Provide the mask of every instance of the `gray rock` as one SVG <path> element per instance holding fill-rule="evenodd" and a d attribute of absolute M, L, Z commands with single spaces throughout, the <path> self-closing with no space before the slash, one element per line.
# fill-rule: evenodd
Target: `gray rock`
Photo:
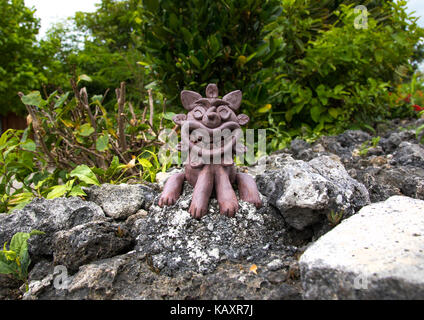
<path fill-rule="evenodd" d="M 251 263 L 235 263 L 228 261 L 220 263 L 215 272 L 206 275 L 190 271 L 170 277 L 158 272 L 151 264 L 145 255 L 135 252 L 130 252 L 123 255 L 95 262 L 81 267 L 78 273 L 69 277 L 67 289 L 54 289 L 54 278 L 50 275 L 40 281 L 35 281 L 30 284 L 30 289 L 24 296 L 24 300 L 41 299 L 63 299 L 76 300 L 89 299 L 94 300 L 117 299 L 157 300 L 168 299 L 178 300 L 195 299 L 240 299 L 244 300 L 261 299 L 301 299 L 300 286 L 287 280 L 287 270 L 270 271 L 265 265 L 258 265 L 256 274 L 250 271 Z"/>
<path fill-rule="evenodd" d="M 348 130 L 343 133 L 337 136 L 324 136 L 319 138 L 314 145 L 321 145 L 327 153 L 335 154 L 343 160 L 350 160 L 352 157 L 352 152 L 355 148 L 359 148 L 365 141 L 370 141 L 371 137 L 368 133 L 360 130 Z"/>
<path fill-rule="evenodd" d="M 351 150 L 353 149 L 355 145 L 362 144 L 367 141 L 368 141 L 372 138 L 371 137 L 368 133 L 361 130 L 348 130 L 343 133 L 337 136 L 337 140 L 340 144 L 341 147 L 346 148 Z"/>
<path fill-rule="evenodd" d="M 0 274 L 0 300 L 14 300 L 20 298 L 21 294 L 19 288 L 22 284 L 22 282 L 7 274 Z"/>
<path fill-rule="evenodd" d="M 34 281 L 41 280 L 50 274 L 53 274 L 54 268 L 53 262 L 44 259 L 36 263 L 29 273 L 28 278 L 29 281 Z"/>
<path fill-rule="evenodd" d="M 407 131 L 395 132 L 389 133 L 388 135 L 383 138 L 380 139 L 379 144 L 384 150 L 387 153 L 391 153 L 395 151 L 403 141 L 411 141 L 411 142 L 415 140 L 415 132 L 411 130 L 405 130 Z"/>
<path fill-rule="evenodd" d="M 96 221 L 77 226 L 69 230 L 60 231 L 55 234 L 54 241 L 54 265 L 64 265 L 71 272 L 76 272 L 80 266 L 94 261 L 115 256 L 131 250 L 133 244 L 133 240 L 130 236 L 128 231 L 119 224 L 106 221 Z"/>
<path fill-rule="evenodd" d="M 372 147 L 368 149 L 367 154 L 367 156 L 380 156 L 384 154 L 384 151 L 382 147 L 377 145 L 376 147 Z"/>
<path fill-rule="evenodd" d="M 303 140 L 299 139 L 293 139 L 290 145 L 290 150 L 292 153 L 294 158 L 303 160 L 308 161 L 312 159 L 314 155 L 314 153 L 312 149 L 311 148 L 310 144 Z"/>
<path fill-rule="evenodd" d="M 29 246 L 29 252 L 32 258 L 53 254 L 53 245 L 52 240 L 53 236 L 57 231 L 70 229 L 78 225 L 93 221 L 104 220 L 105 216 L 101 208 L 94 203 L 75 197 L 69 198 L 57 198 L 52 200 L 40 199 L 36 199 L 22 209 L 9 215 L 0 215 L 0 245 L 10 240 L 15 233 L 20 232 L 29 232 L 35 229 L 45 232 L 45 235 L 37 236 L 30 238 L 28 242 Z"/>
<path fill-rule="evenodd" d="M 219 263 L 224 260 L 239 261 L 248 257 L 258 262 L 269 262 L 271 252 L 287 253 L 297 250 L 285 245 L 291 242 L 289 236 L 286 232 L 284 221 L 275 210 L 267 204 L 267 198 L 263 198 L 264 206 L 258 210 L 252 205 L 243 201 L 239 201 L 239 210 L 233 219 L 219 214 L 217 199 L 211 199 L 208 213 L 200 221 L 193 219 L 187 211 L 192 195 L 192 187 L 186 182 L 183 193 L 174 206 L 161 208 L 155 205 L 151 207 L 148 215 L 139 219 L 132 224 L 132 231 L 137 235 L 136 242 L 136 248 L 137 252 L 150 256 L 153 267 L 166 274 L 173 275 L 179 272 L 193 271 L 206 274 L 214 271 Z"/>
<path fill-rule="evenodd" d="M 404 166 L 385 168 L 371 166 L 361 170 L 348 171 L 357 180 L 365 185 L 369 192 L 371 202 L 376 202 L 383 201 L 394 195 L 403 195 L 419 199 L 424 200 L 424 169 L 418 167 Z"/>
<path fill-rule="evenodd" d="M 308 162 L 300 160 L 295 160 L 288 155 L 281 154 L 273 157 L 273 167 L 256 177 L 257 184 L 260 192 L 269 198 L 270 204 L 276 206 L 288 224 L 298 230 L 302 230 L 326 218 L 326 214 L 333 210 L 337 212 L 343 211 L 345 216 L 349 216 L 357 210 L 370 202 L 368 192 L 362 184 L 350 177 L 337 157 L 322 156 L 315 158 Z"/>
<path fill-rule="evenodd" d="M 284 265 L 281 259 L 275 259 L 268 263 L 267 266 L 269 270 L 273 271 L 281 269 Z"/>
<path fill-rule="evenodd" d="M 344 221 L 309 247 L 301 257 L 300 261 L 301 277 L 304 290 L 304 298 L 309 299 L 424 299 L 424 201 L 401 196 L 393 196 L 386 201 L 366 206 L 355 215 Z"/>
<path fill-rule="evenodd" d="M 411 166 L 424 168 L 424 149 L 421 145 L 407 142 L 408 141 L 403 141 L 399 146 L 397 150 L 394 154 L 391 164 L 399 165 L 404 166 L 408 165 Z"/>
<path fill-rule="evenodd" d="M 152 205 L 153 201 L 157 194 L 158 193 L 148 186 L 137 184 L 132 185 L 126 184 L 115 185 L 109 184 L 104 184 L 100 186 L 94 186 L 84 189 L 88 197 L 87 199 L 96 203 L 102 208 L 106 215 L 115 219 L 125 219 L 136 212 L 141 209 L 147 209 Z"/>

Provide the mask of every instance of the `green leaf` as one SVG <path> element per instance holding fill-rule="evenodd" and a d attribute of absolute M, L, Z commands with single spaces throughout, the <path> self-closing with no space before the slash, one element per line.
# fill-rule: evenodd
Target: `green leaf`
<path fill-rule="evenodd" d="M 71 92 L 68 92 L 64 94 L 60 96 L 60 97 L 56 102 L 54 106 L 55 109 L 60 107 L 63 106 L 64 103 L 67 99 L 70 93 Z"/>
<path fill-rule="evenodd" d="M 257 53 L 255 52 L 253 53 L 246 58 L 246 64 L 248 62 L 255 57 Z"/>
<path fill-rule="evenodd" d="M 20 277 L 22 280 L 26 280 L 28 276 L 28 268 L 31 262 L 31 260 L 29 256 L 27 245 L 23 248 L 19 255 L 20 267 Z"/>
<path fill-rule="evenodd" d="M 15 234 L 14 234 L 11 240 L 9 248 L 13 251 L 17 253 L 19 253 L 20 252 L 22 247 L 26 245 L 27 241 L 30 237 L 30 235 L 29 233 L 19 232 Z"/>
<path fill-rule="evenodd" d="M 87 194 L 83 191 L 81 186 L 79 185 L 75 186 L 71 189 L 71 190 L 69 194 L 70 197 L 85 196 L 87 196 Z"/>
<path fill-rule="evenodd" d="M 317 94 L 320 101 L 324 106 L 327 105 L 328 101 L 328 98 L 326 88 L 325 86 L 321 84 L 316 89 Z"/>
<path fill-rule="evenodd" d="M 6 248 L 4 248 L 3 251 L 4 256 L 5 256 L 7 261 L 15 261 L 17 256 L 16 252 L 12 250 L 6 250 Z"/>
<path fill-rule="evenodd" d="M 20 232 L 19 232 L 13 235 L 10 245 L 10 250 L 11 250 L 17 253 L 21 252 L 22 250 L 26 248 L 28 239 L 33 236 L 36 235 L 43 235 L 46 233 L 35 229 L 28 233 Z"/>
<path fill-rule="evenodd" d="M 292 110 L 288 110 L 285 114 L 285 120 L 286 118 L 287 122 L 291 122 L 291 121 L 293 117 L 293 115 Z"/>
<path fill-rule="evenodd" d="M 108 178 L 112 176 L 118 168 L 119 164 L 119 158 L 116 156 L 114 156 L 112 161 L 108 169 L 106 170 L 105 174 Z"/>
<path fill-rule="evenodd" d="M 153 166 L 151 162 L 144 158 L 140 158 L 138 159 L 139 163 L 144 167 L 142 168 L 151 168 Z"/>
<path fill-rule="evenodd" d="M 166 112 L 163 114 L 163 118 L 169 120 L 171 120 L 171 122 L 173 118 L 176 114 L 173 112 Z"/>
<path fill-rule="evenodd" d="M 416 137 L 418 140 L 419 136 L 420 133 L 422 133 L 420 132 L 424 130 L 424 125 L 419 126 L 416 130 Z"/>
<path fill-rule="evenodd" d="M 201 65 L 198 59 L 193 55 L 190 58 L 190 60 L 192 63 L 193 64 L 198 68 L 201 68 Z"/>
<path fill-rule="evenodd" d="M 177 29 L 179 26 L 179 21 L 176 15 L 172 12 L 169 17 L 169 23 L 171 28 L 173 29 Z"/>
<path fill-rule="evenodd" d="M 91 101 L 94 102 L 101 102 L 103 98 L 103 95 L 93 95 L 95 96 L 91 97 Z"/>
<path fill-rule="evenodd" d="M 220 43 L 216 36 L 217 35 L 211 35 L 210 37 L 209 35 L 208 41 L 213 52 L 218 52 L 220 48 Z"/>
<path fill-rule="evenodd" d="M 265 113 L 271 110 L 272 106 L 271 104 L 266 104 L 266 105 L 262 107 L 259 110 L 258 108 L 258 113 Z"/>
<path fill-rule="evenodd" d="M 8 140 L 10 135 L 11 129 L 6 130 L 1 136 L 0 139 L 0 150 L 1 150 L 7 147 L 6 141 Z"/>
<path fill-rule="evenodd" d="M 155 13 L 159 8 L 159 1 L 157 0 L 144 0 L 143 3 L 147 10 L 153 13 Z"/>
<path fill-rule="evenodd" d="M 191 46 L 192 40 L 192 35 L 188 29 L 184 27 L 181 27 L 180 29 L 183 35 L 184 41 L 187 45 Z"/>
<path fill-rule="evenodd" d="M 138 60 L 137 64 L 147 67 L 150 65 L 146 62 L 140 61 L 139 61 Z"/>
<path fill-rule="evenodd" d="M 53 199 L 65 195 L 69 189 L 67 185 L 65 184 L 63 185 L 59 185 L 53 186 L 51 191 L 47 194 L 46 199 Z"/>
<path fill-rule="evenodd" d="M 157 83 L 158 82 L 154 81 L 145 86 L 146 91 L 147 90 L 155 88 L 157 85 Z"/>
<path fill-rule="evenodd" d="M 92 171 L 87 165 L 80 165 L 74 169 L 70 174 L 70 177 L 76 177 L 82 181 L 90 185 L 96 185 L 100 186 L 100 184 L 96 176 Z"/>
<path fill-rule="evenodd" d="M 21 97 L 21 101 L 26 105 L 30 105 L 38 107 L 42 104 L 43 100 L 39 91 L 33 91 L 27 95 Z"/>
<path fill-rule="evenodd" d="M 98 138 L 96 142 L 96 149 L 100 152 L 102 152 L 108 149 L 109 137 L 108 133 L 104 134 L 99 137 Z"/>
<path fill-rule="evenodd" d="M 256 57 L 260 57 L 266 53 L 269 48 L 268 42 L 264 44 L 260 45 L 257 50 L 256 53 Z"/>
<path fill-rule="evenodd" d="M 323 110 L 321 106 L 315 106 L 310 109 L 311 118 L 314 120 L 312 121 L 319 122 L 320 120 L 320 116 Z"/>
<path fill-rule="evenodd" d="M 34 141 L 30 139 L 26 140 L 23 144 L 21 144 L 22 149 L 24 150 L 31 151 L 35 152 L 36 150 L 36 145 Z"/>
<path fill-rule="evenodd" d="M 82 125 L 81 125 L 79 129 L 78 130 L 78 134 L 84 137 L 86 137 L 90 135 L 95 131 L 93 127 L 91 127 L 91 125 L 87 123 L 86 123 Z"/>
<path fill-rule="evenodd" d="M 31 235 L 29 236 L 40 235 L 45 235 L 45 232 L 35 229 L 33 230 L 29 233 Z"/>
<path fill-rule="evenodd" d="M 11 264 L 6 263 L 4 260 L 3 262 L 0 258 L 0 274 L 11 274 L 15 273 L 15 271 Z M 2 256 L 2 252 L 0 252 L 0 257 Z"/>
<path fill-rule="evenodd" d="M 342 112 L 342 110 L 335 108 L 330 108 L 328 111 L 331 117 L 335 118 L 336 120 L 337 118 Z"/>
<path fill-rule="evenodd" d="M 78 79 L 77 83 L 80 83 L 78 82 L 82 81 L 92 82 L 92 80 L 88 75 L 84 74 L 83 74 L 79 76 Z"/>

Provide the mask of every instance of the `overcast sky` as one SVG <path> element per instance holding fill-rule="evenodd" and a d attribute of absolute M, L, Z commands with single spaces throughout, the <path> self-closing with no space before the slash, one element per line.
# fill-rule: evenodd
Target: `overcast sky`
<path fill-rule="evenodd" d="M 25 0 L 26 5 L 30 7 L 34 6 L 36 10 L 36 16 L 41 19 L 41 25 L 40 36 L 43 36 L 52 23 L 58 22 L 66 18 L 74 15 L 78 11 L 91 12 L 96 10 L 95 4 L 101 3 L 101 0 Z M 409 0 L 408 5 L 409 11 L 416 11 L 416 16 L 420 16 L 419 23 L 424 28 L 424 0 Z"/>
<path fill-rule="evenodd" d="M 424 27 L 424 0 L 409 0 L 408 3 L 408 7 L 409 11 L 416 11 L 416 12 L 415 16 L 419 16 L 420 17 L 419 22 L 420 26 Z"/>
<path fill-rule="evenodd" d="M 58 22 L 62 21 L 68 17 L 72 16 L 78 11 L 88 12 L 92 12 L 96 10 L 95 4 L 101 3 L 101 0 L 24 0 L 27 7 L 34 7 L 36 11 L 35 15 L 41 19 L 41 23 L 40 36 L 43 36 L 52 24 Z"/>

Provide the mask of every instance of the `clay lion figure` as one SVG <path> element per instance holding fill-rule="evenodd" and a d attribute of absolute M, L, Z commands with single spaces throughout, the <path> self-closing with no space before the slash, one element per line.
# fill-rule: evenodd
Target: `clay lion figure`
<path fill-rule="evenodd" d="M 171 176 L 165 184 L 158 202 L 159 207 L 175 204 L 181 194 L 184 181 L 187 180 L 194 188 L 192 199 L 189 210 L 192 217 L 199 219 L 207 213 L 209 200 L 214 192 L 220 208 L 220 213 L 232 218 L 238 210 L 238 201 L 232 185 L 237 183 L 240 199 L 253 204 L 258 208 L 262 205 L 258 190 L 254 179 L 247 174 L 238 172 L 233 162 L 234 154 L 246 151 L 245 147 L 237 142 L 241 132 L 240 126 L 247 124 L 249 120 L 248 116 L 244 114 L 236 115 L 242 101 L 242 92 L 238 90 L 227 94 L 222 99 L 218 98 L 218 87 L 214 84 L 209 84 L 206 89 L 206 98 L 195 92 L 185 90 L 181 92 L 181 101 L 188 113 L 175 115 L 173 121 L 182 128 L 182 139 L 179 150 L 188 153 L 187 159 L 184 163 L 185 171 Z M 226 131 L 227 135 L 221 133 Z"/>

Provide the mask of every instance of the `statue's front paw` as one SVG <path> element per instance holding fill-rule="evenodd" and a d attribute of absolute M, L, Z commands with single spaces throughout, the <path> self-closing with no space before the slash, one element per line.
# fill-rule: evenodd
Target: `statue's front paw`
<path fill-rule="evenodd" d="M 235 198 L 235 200 L 230 200 L 219 202 L 220 212 L 220 213 L 229 217 L 233 217 L 238 210 L 239 206 L 238 207 L 238 202 Z"/>
<path fill-rule="evenodd" d="M 158 203 L 159 206 L 162 207 L 165 205 L 170 206 L 175 204 L 178 198 L 177 196 L 173 194 L 169 194 L 163 193 L 160 197 Z"/>
<path fill-rule="evenodd" d="M 199 219 L 204 216 L 207 212 L 207 204 L 206 206 L 204 205 L 198 204 L 194 201 L 193 200 L 188 211 L 194 219 Z"/>
<path fill-rule="evenodd" d="M 250 195 L 245 197 L 241 197 L 241 199 L 245 201 L 255 205 L 256 208 L 260 208 L 262 206 L 262 202 L 260 198 L 259 194 L 255 194 L 257 195 Z"/>

